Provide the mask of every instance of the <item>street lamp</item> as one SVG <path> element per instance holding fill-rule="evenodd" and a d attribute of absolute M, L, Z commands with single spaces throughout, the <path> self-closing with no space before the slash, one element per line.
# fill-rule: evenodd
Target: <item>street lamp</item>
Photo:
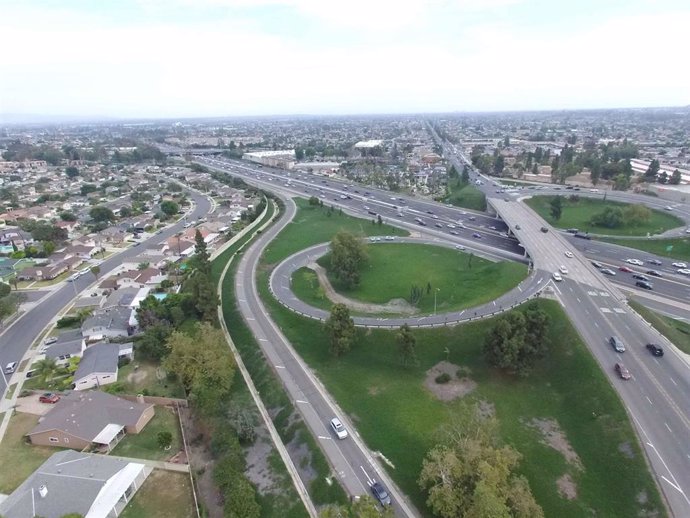
<path fill-rule="evenodd" d="M 440 290 L 440 288 L 436 288 L 434 292 L 434 315 L 436 315 L 437 309 L 437 294 Z"/>

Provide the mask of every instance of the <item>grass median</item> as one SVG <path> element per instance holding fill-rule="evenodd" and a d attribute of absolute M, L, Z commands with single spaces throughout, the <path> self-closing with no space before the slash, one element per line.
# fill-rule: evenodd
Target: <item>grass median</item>
<path fill-rule="evenodd" d="M 368 259 L 361 271 L 361 280 L 358 286 L 348 289 L 333 276 L 330 267 L 330 253 L 317 261 L 327 270 L 329 279 L 334 289 L 344 296 L 363 302 L 375 304 L 385 304 L 395 299 L 403 299 L 407 308 L 419 314 L 453 311 L 486 303 L 515 288 L 527 275 L 526 265 L 506 261 L 494 262 L 466 253 L 438 246 L 419 244 L 385 242 L 367 246 Z M 293 274 L 291 286 L 296 296 L 323 309 L 329 310 L 332 304 L 323 294 L 323 290 L 315 274 L 310 270 L 301 269 Z M 417 288 L 418 298 L 412 299 L 413 286 Z"/>
<path fill-rule="evenodd" d="M 464 183 L 459 179 L 454 179 L 449 182 L 449 186 L 450 194 L 445 198 L 445 202 L 460 207 L 478 211 L 485 211 L 487 206 L 486 197 L 483 192 L 473 185 L 468 183 Z"/>
<path fill-rule="evenodd" d="M 689 262 L 690 260 L 690 237 L 684 238 L 654 239 L 629 239 L 603 238 L 600 240 L 610 243 L 635 249 L 663 257 Z"/>
<path fill-rule="evenodd" d="M 552 217 L 550 203 L 556 196 L 532 196 L 525 200 L 527 204 L 549 223 L 558 228 L 577 228 L 582 232 L 588 232 L 602 235 L 625 236 L 641 236 L 659 234 L 671 229 L 683 226 L 683 221 L 671 214 L 656 210 L 651 210 L 651 215 L 648 221 L 642 224 L 634 226 L 629 225 L 613 228 L 591 225 L 592 216 L 603 211 L 606 207 L 617 207 L 623 209 L 631 204 L 580 197 L 574 202 L 570 196 L 562 196 L 562 213 L 560 219 L 556 220 Z"/>
<path fill-rule="evenodd" d="M 638 313 L 658 331 L 662 334 L 677 347 L 686 354 L 690 354 L 690 325 L 686 322 L 663 315 L 649 309 L 640 303 L 634 300 L 628 300 L 630 307 Z"/>

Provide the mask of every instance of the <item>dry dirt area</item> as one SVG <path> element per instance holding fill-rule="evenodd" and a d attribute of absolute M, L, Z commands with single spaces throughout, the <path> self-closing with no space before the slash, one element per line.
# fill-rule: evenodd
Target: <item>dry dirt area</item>
<path fill-rule="evenodd" d="M 568 463 L 580 470 L 584 468 L 579 457 L 570 444 L 565 435 L 556 421 L 552 419 L 539 419 L 535 418 L 528 425 L 538 430 L 541 434 L 544 443 L 562 454 Z"/>
<path fill-rule="evenodd" d="M 269 434 L 264 425 L 255 427 L 257 434 L 256 439 L 252 445 L 246 450 L 246 456 L 247 468 L 246 475 L 252 483 L 257 486 L 259 493 L 263 494 L 272 493 L 281 493 L 282 490 L 269 463 L 269 458 L 273 450 L 273 446 L 271 442 Z"/>
<path fill-rule="evenodd" d="M 128 382 L 134 384 L 134 385 L 139 384 L 144 381 L 148 377 L 148 372 L 144 369 L 139 370 L 135 370 L 128 374 L 127 378 L 126 378 Z"/>
<path fill-rule="evenodd" d="M 340 294 L 334 289 L 327 276 L 325 269 L 316 263 L 312 263 L 306 266 L 315 271 L 325 295 L 331 302 L 344 304 L 352 311 L 360 313 L 389 314 L 396 314 L 411 315 L 418 312 L 418 308 L 410 304 L 405 299 L 393 299 L 385 304 L 377 304 L 361 302 L 344 296 Z"/>
<path fill-rule="evenodd" d="M 446 361 L 441 361 L 426 372 L 426 377 L 424 382 L 424 386 L 441 401 L 448 402 L 464 396 L 472 392 L 476 388 L 477 383 L 468 377 L 463 375 L 461 378 L 456 377 L 461 367 Z M 443 384 L 436 383 L 435 378 L 443 373 L 448 374 L 451 378 L 450 382 Z"/>
<path fill-rule="evenodd" d="M 559 494 L 564 498 L 568 500 L 572 500 L 577 498 L 577 487 L 570 474 L 567 473 L 563 475 L 556 481 L 558 489 Z"/>

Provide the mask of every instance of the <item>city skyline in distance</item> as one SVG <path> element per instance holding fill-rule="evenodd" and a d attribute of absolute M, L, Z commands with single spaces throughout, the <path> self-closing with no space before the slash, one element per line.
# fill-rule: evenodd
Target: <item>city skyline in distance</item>
<path fill-rule="evenodd" d="M 388 0 L 318 2 L 314 0 L 170 0 L 126 0 L 114 6 L 91 5 L 81 0 L 68 0 L 59 4 L 28 0 L 19 5 L 0 0 L 0 44 L 13 50 L 0 56 L 0 66 L 7 72 L 0 88 L 0 119 L 28 117 L 103 120 L 250 116 L 337 115 L 571 110 L 687 106 L 690 102 L 690 72 L 684 65 L 684 28 L 690 26 L 690 5 L 680 1 L 584 2 L 564 8 L 540 1 L 510 0 L 413 0 L 401 3 Z"/>

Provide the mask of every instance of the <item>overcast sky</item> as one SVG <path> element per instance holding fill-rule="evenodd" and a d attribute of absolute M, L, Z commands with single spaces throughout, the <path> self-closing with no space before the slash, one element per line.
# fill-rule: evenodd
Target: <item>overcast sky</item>
<path fill-rule="evenodd" d="M 0 0 L 0 113 L 128 117 L 165 117 L 300 114 L 380 113 L 666 106 L 690 104 L 690 69 L 689 62 L 690 0 L 335 0 Z"/>

